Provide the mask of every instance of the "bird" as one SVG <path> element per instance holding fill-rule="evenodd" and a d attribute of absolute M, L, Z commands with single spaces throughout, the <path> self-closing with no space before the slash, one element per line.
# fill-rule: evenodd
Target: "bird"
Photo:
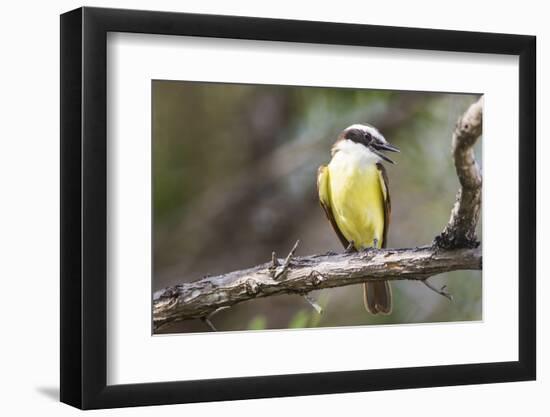
<path fill-rule="evenodd" d="M 383 248 L 386 248 L 391 211 L 391 203 L 388 185 L 388 177 L 383 162 L 396 163 L 382 152 L 401 152 L 398 148 L 390 144 L 376 127 L 366 124 L 354 124 L 341 131 L 331 149 L 331 159 L 329 163 L 319 167 L 317 175 L 317 185 L 319 202 L 337 236 L 347 252 L 352 252 Z M 388 280 L 364 282 L 364 306 L 372 314 L 392 314 L 392 292 Z"/>

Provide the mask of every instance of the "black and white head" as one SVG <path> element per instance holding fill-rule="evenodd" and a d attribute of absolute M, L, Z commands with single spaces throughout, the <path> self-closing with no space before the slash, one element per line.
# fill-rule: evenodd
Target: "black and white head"
<path fill-rule="evenodd" d="M 332 150 L 333 154 L 340 151 L 358 153 L 362 153 L 376 161 L 383 160 L 393 164 L 396 163 L 383 153 L 384 151 L 395 152 L 400 152 L 398 148 L 390 144 L 378 130 L 372 126 L 364 124 L 354 124 L 343 130 L 340 134 Z"/>

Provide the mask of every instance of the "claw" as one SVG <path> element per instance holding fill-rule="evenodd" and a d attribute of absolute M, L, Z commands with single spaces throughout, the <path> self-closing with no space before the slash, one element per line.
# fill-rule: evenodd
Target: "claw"
<path fill-rule="evenodd" d="M 353 241 L 350 241 L 346 249 L 345 248 L 345 253 L 352 253 L 356 252 L 355 246 Z"/>

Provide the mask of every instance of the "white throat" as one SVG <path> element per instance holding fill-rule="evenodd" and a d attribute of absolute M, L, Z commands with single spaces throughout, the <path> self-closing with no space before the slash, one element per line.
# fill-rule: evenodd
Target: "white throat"
<path fill-rule="evenodd" d="M 333 157 L 331 162 L 345 162 L 347 164 L 351 164 L 361 166 L 366 166 L 373 165 L 383 160 L 377 155 L 365 146 L 359 143 L 346 139 L 336 143 L 332 150 Z"/>

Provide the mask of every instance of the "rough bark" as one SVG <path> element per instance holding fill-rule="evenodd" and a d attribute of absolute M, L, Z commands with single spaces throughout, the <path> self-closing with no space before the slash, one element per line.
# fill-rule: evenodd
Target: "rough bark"
<path fill-rule="evenodd" d="M 285 294 L 306 294 L 313 290 L 351 285 L 374 280 L 418 280 L 424 282 L 431 289 L 448 298 L 452 297 L 443 289 L 437 289 L 426 282 L 427 278 L 437 274 L 458 270 L 480 270 L 482 266 L 482 255 L 475 231 L 479 217 L 481 205 L 481 174 L 472 149 L 482 132 L 483 97 L 471 105 L 458 121 L 452 139 L 452 152 L 458 178 L 461 186 L 449 222 L 441 234 L 435 238 L 433 245 L 418 248 L 373 250 L 359 253 L 328 254 L 293 257 L 298 242 L 283 261 L 273 255 L 271 262 L 244 270 L 236 271 L 166 288 L 156 292 L 153 297 L 153 326 L 155 331 L 166 324 L 189 319 L 202 319 L 214 330 L 209 318 L 215 313 L 241 302 L 261 297 Z"/>

